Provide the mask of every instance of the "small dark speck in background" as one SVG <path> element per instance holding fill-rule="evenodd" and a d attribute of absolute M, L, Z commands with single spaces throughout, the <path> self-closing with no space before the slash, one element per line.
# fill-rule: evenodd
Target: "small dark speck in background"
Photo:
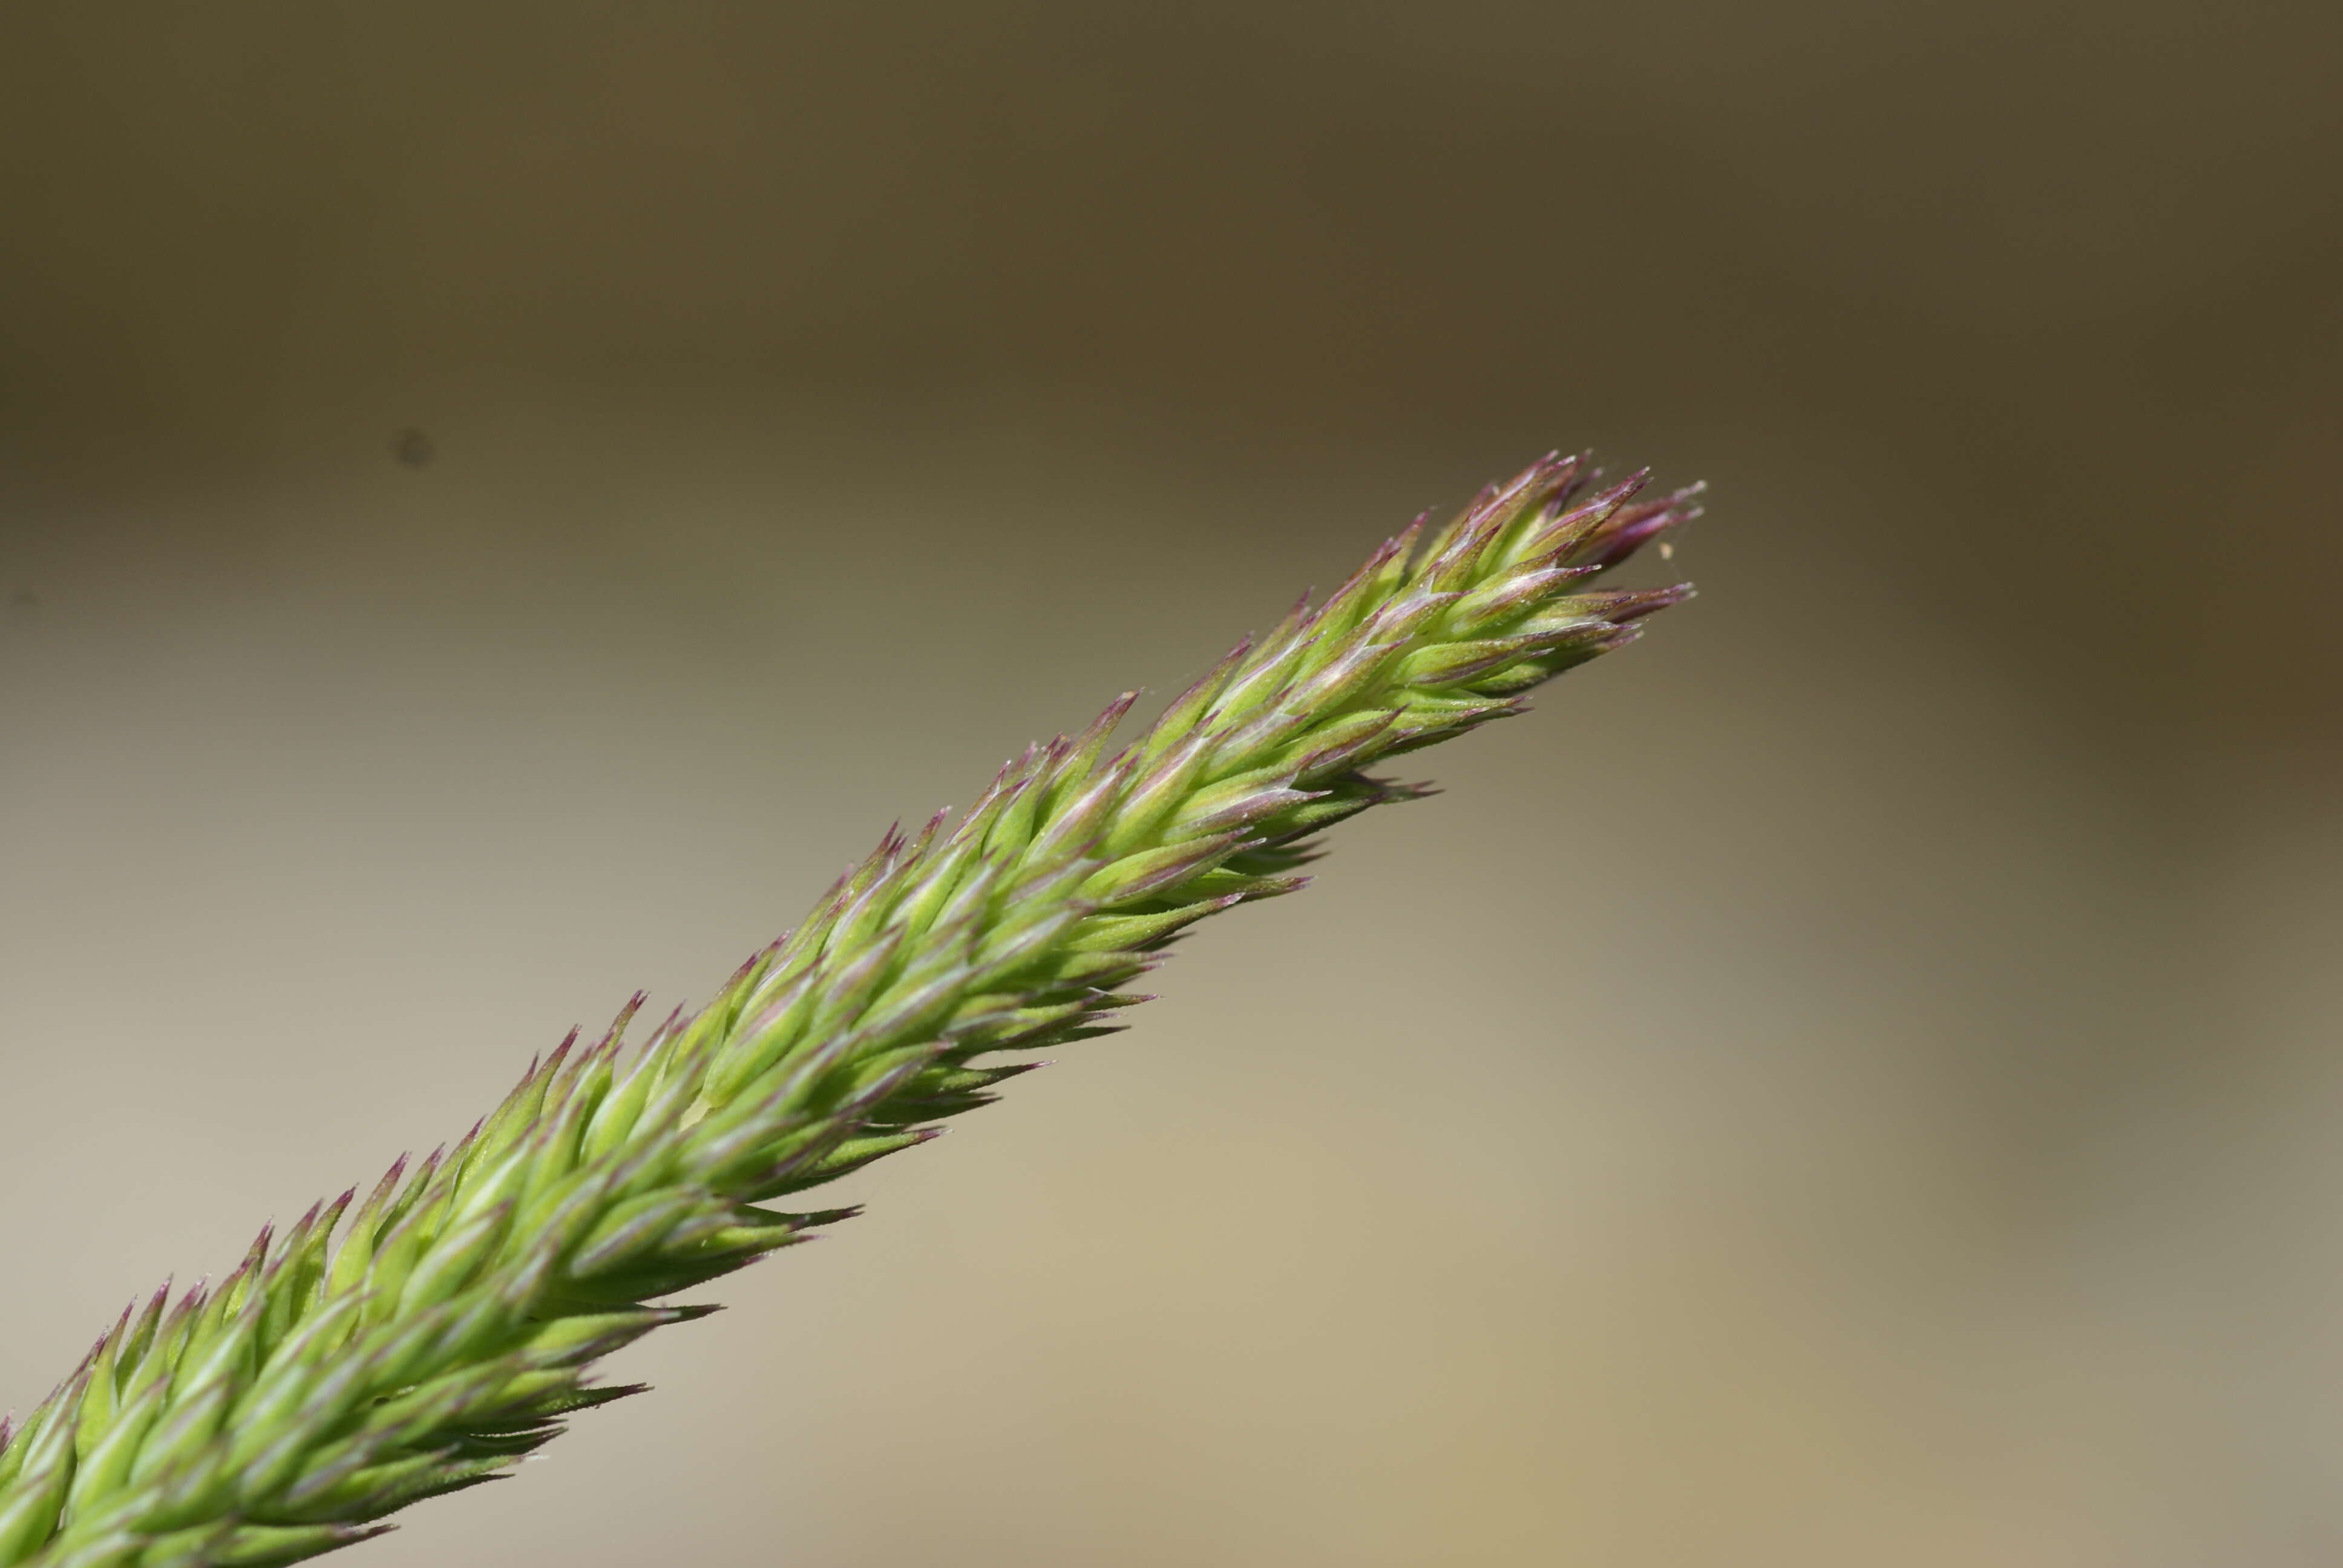
<path fill-rule="evenodd" d="M 8 608 L 14 613 L 19 615 L 28 614 L 37 609 L 40 603 L 38 596 L 30 588 L 20 588 L 14 591 L 8 598 Z"/>
<path fill-rule="evenodd" d="M 434 444 L 427 433 L 418 427 L 408 427 L 396 431 L 391 439 L 390 449 L 395 460 L 406 467 L 418 470 L 428 466 L 436 455 Z"/>

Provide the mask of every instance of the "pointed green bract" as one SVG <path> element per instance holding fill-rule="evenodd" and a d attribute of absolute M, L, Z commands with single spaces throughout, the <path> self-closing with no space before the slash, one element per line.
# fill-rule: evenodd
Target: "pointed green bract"
<path fill-rule="evenodd" d="M 1637 635 L 1642 619 L 1689 589 L 1614 590 L 1583 586 L 1695 510 L 1691 491 L 1638 503 L 1643 475 L 1583 500 L 1580 461 L 1550 457 L 1423 539 L 1422 523 L 1388 542 L 1315 611 L 1304 604 L 1259 642 L 1241 643 L 1126 749 L 1109 750 L 1128 695 L 1078 737 L 1027 749 L 954 827 L 940 814 L 914 839 L 892 830 L 788 936 L 749 960 L 707 1008 L 626 1041 L 639 996 L 595 1043 L 564 1042 L 468 1135 L 411 1170 L 403 1158 L 353 1211 L 354 1191 L 258 1240 L 228 1280 L 126 1311 L 62 1386 L 16 1428 L 0 1422 L 0 1568 L 219 1568 L 293 1563 L 378 1533 L 382 1518 L 413 1502 L 499 1477 L 580 1410 L 640 1391 L 592 1385 L 592 1364 L 648 1332 L 713 1309 L 649 1304 L 744 1266 L 853 1213 L 763 1207 L 925 1141 L 1027 1065 L 979 1060 L 1111 1033 L 1111 1014 L 1145 999 L 1120 990 L 1161 960 L 1161 948 L 1208 915 L 1302 888 L 1316 832 L 1363 809 L 1423 793 L 1361 769 L 1525 709 L 1520 693 Z"/>

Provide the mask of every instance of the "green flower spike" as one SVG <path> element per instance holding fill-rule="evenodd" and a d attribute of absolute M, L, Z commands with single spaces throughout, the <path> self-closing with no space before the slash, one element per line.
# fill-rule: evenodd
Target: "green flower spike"
<path fill-rule="evenodd" d="M 502 1476 L 577 1411 L 639 1391 L 592 1384 L 593 1363 L 651 1330 L 713 1309 L 648 1304 L 747 1265 L 854 1212 L 769 1207 L 925 1140 L 1026 1067 L 996 1057 L 1112 1032 L 1111 1016 L 1145 998 L 1123 992 L 1188 925 L 1239 904 L 1297 890 L 1320 831 L 1370 807 L 1424 792 L 1368 775 L 1366 767 L 1524 710 L 1529 689 L 1635 638 L 1642 619 L 1690 590 L 1591 588 L 1590 581 L 1694 511 L 1692 490 L 1642 503 L 1643 474 L 1584 498 L 1580 460 L 1549 457 L 1427 536 L 1423 521 L 1386 543 L 1324 603 L 1234 648 L 1130 746 L 1109 750 L 1127 695 L 1087 729 L 1011 761 L 956 828 L 940 814 L 912 838 L 892 830 L 792 932 L 744 964 L 704 1011 L 669 1017 L 630 1050 L 624 1038 L 640 997 L 591 1045 L 565 1040 L 464 1139 L 409 1171 L 403 1158 L 354 1209 L 355 1190 L 259 1238 L 223 1283 L 135 1302 L 20 1429 L 0 1423 L 0 1568 L 246 1568 L 295 1562 L 373 1535 L 408 1503 Z"/>

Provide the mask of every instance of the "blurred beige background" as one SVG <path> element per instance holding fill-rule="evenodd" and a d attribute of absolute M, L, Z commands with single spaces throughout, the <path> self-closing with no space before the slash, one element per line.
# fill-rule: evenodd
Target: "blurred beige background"
<path fill-rule="evenodd" d="M 2014 1565 L 2316 1564 L 2343 1557 L 2343 965 L 2336 449 L 2343 421 L 2343 11 L 2313 4 L 1234 5 L 16 4 L 0 37 L 0 1403 L 33 1403 L 134 1290 L 232 1264 L 254 1227 L 466 1127 L 536 1050 L 645 984 L 663 1002 L 701 995 L 894 819 L 966 800 L 1003 755 L 1141 681 L 1161 692 L 1405 519 L 1557 443 L 1717 487 L 1675 561 L 1705 592 L 1638 648 L 1554 688 L 1538 716 L 1422 759 L 1446 796 L 1354 825 L 1314 890 L 1200 935 L 1142 1020 L 856 1185 L 871 1216 L 711 1292 L 736 1310 L 628 1355 L 659 1394 L 590 1417 L 515 1482 L 418 1510 L 371 1563 Z"/>

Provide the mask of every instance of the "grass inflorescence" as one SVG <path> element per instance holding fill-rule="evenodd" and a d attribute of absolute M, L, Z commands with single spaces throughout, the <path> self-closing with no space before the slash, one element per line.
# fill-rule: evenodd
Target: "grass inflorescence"
<path fill-rule="evenodd" d="M 1238 645 L 1127 746 L 1111 739 L 1134 701 L 1126 694 L 1086 729 L 1012 759 L 956 826 L 941 813 L 914 835 L 891 830 L 788 935 L 749 959 L 703 1010 L 671 1015 L 630 1044 L 639 996 L 598 1040 L 566 1040 L 455 1145 L 262 1234 L 225 1282 L 132 1303 L 53 1395 L 14 1430 L 0 1422 L 0 1568 L 222 1568 L 289 1563 L 378 1533 L 408 1503 L 499 1477 L 580 1410 L 639 1391 L 594 1383 L 593 1364 L 649 1331 L 713 1309 L 651 1304 L 764 1257 L 854 1211 L 793 1209 L 798 1195 L 926 1139 L 1028 1066 L 1002 1056 L 1108 1033 L 1167 944 L 1201 918 L 1301 888 L 1320 831 L 1362 810 L 1423 792 L 1369 774 L 1369 766 L 1524 710 L 1526 691 L 1635 638 L 1644 618 L 1690 590 L 1605 588 L 1594 580 L 1694 510 L 1691 491 L 1642 502 L 1643 475 L 1596 492 L 1578 458 L 1548 457 L 1436 529 L 1422 521 L 1384 544 L 1328 599 Z"/>

